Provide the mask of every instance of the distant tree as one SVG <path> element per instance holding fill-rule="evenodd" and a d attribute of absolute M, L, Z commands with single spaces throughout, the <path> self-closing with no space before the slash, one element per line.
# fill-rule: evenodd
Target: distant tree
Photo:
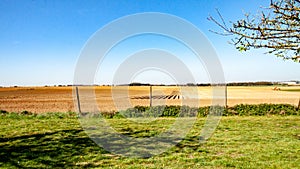
<path fill-rule="evenodd" d="M 134 83 L 130 83 L 129 86 L 150 86 L 150 84 L 149 83 L 145 83 L 133 82 Z"/>
<path fill-rule="evenodd" d="M 233 35 L 232 44 L 240 51 L 246 51 L 252 49 L 257 49 L 262 48 L 267 49 L 269 54 L 273 54 L 286 60 L 292 60 L 296 62 L 300 63 L 300 0 L 270 0 L 270 6 L 260 11 L 258 15 L 254 16 L 254 15 L 245 14 L 245 18 L 238 20 L 234 22 L 230 22 L 231 27 L 228 27 L 222 16 L 218 10 L 217 11 L 219 18 L 218 20 L 211 16 L 208 17 L 208 19 L 216 24 L 225 31 L 224 33 L 213 31 L 212 32 L 222 35 L 226 36 Z"/>
<path fill-rule="evenodd" d="M 186 86 L 197 86 L 197 84 L 191 83 L 187 83 Z"/>

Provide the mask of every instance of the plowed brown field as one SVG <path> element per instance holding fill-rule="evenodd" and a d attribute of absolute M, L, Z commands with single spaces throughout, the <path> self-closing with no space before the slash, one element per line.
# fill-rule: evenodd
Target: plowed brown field
<path fill-rule="evenodd" d="M 4 88 L 0 88 L 0 110 L 4 110 L 12 112 L 20 112 L 25 110 L 36 113 L 47 112 L 60 112 L 75 111 L 72 92 L 73 87 L 6 87 Z M 280 91 L 274 91 L 272 86 L 270 87 L 228 87 L 228 105 L 231 106 L 242 103 L 247 104 L 272 103 L 284 103 L 296 105 L 298 104 L 300 96 L 300 87 L 281 87 Z M 120 87 L 98 86 L 92 88 L 95 89 L 97 103 L 100 110 L 105 111 L 112 111 L 120 109 L 125 109 L 129 107 L 137 105 L 148 106 L 149 104 L 149 87 L 145 86 L 138 87 L 118 86 Z M 180 105 L 184 99 L 180 98 L 179 99 L 180 93 L 178 94 L 179 88 L 177 87 L 171 87 L 153 86 L 153 95 L 157 99 L 153 99 L 153 105 L 165 104 L 172 105 Z M 212 90 L 211 87 L 197 87 L 190 91 L 198 91 L 198 99 L 192 97 L 188 100 L 184 100 L 189 106 L 197 105 L 204 106 L 211 105 L 212 96 L 211 95 Z M 176 93 L 179 97 L 171 97 L 172 93 Z M 90 88 L 92 87 L 80 87 L 80 92 L 85 88 Z M 286 91 L 286 90 L 294 89 L 294 91 Z M 184 95 L 189 97 L 190 94 Z M 112 95 L 114 96 L 112 100 Z"/>

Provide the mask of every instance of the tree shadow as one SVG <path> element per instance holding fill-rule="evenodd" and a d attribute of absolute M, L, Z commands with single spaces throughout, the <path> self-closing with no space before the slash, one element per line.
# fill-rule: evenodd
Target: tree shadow
<path fill-rule="evenodd" d="M 43 168 L 47 167 L 52 168 L 63 168 L 67 167 L 74 168 L 79 167 L 76 163 L 84 161 L 83 157 L 89 154 L 104 154 L 109 153 L 98 146 L 86 135 L 82 129 L 73 129 L 71 130 L 62 130 L 41 134 L 37 134 L 27 135 L 9 138 L 0 138 L 0 166 L 8 167 L 10 168 L 12 167 L 23 168 L 26 164 L 26 168 Z M 90 163 L 87 167 L 93 167 Z"/>
<path fill-rule="evenodd" d="M 100 167 L 101 164 L 97 163 L 93 163 L 93 158 L 98 161 L 102 159 L 107 159 L 116 158 L 112 154 L 99 146 L 87 136 L 83 129 L 72 129 L 70 130 L 62 130 L 44 133 L 42 134 L 35 134 L 4 138 L 0 138 L 0 166 L 10 168 L 14 167 L 19 168 L 83 168 Z M 171 153 L 185 152 L 187 148 L 191 151 L 206 152 L 199 144 L 198 136 L 190 136 L 192 137 L 187 137 L 175 145 L 173 149 L 159 156 L 167 156 Z M 137 132 L 148 133 L 148 130 L 144 130 L 140 131 L 127 131 L 123 133 L 126 135 L 137 134 Z M 106 138 L 101 138 L 102 142 L 106 140 L 110 142 L 115 141 L 109 134 Z M 152 157 L 152 154 L 145 154 L 144 157 Z M 126 147 L 120 147 L 126 154 Z M 135 145 L 134 141 L 131 145 Z M 144 143 L 147 144 L 151 143 Z"/>
<path fill-rule="evenodd" d="M 199 138 L 200 140 L 200 136 L 186 136 L 184 139 L 175 146 L 173 152 L 183 152 L 184 149 L 190 149 L 190 151 L 197 152 L 202 152 L 209 153 L 209 151 L 203 147 L 203 144 L 201 144 Z"/>

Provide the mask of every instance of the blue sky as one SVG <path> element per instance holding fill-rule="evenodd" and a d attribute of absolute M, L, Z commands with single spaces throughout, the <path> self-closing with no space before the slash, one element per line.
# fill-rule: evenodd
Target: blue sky
<path fill-rule="evenodd" d="M 129 1 L 113 0 L 81 1 L 55 0 L 51 1 L 43 0 L 32 1 L 26 0 L 22 1 L 6 0 L 1 0 L 0 5 L 0 64 L 1 68 L 0 75 L 1 79 L 0 86 L 11 86 L 15 85 L 24 86 L 31 86 L 63 84 L 72 84 L 75 66 L 81 50 L 90 36 L 103 26 L 114 20 L 127 15 L 143 12 L 160 12 L 175 15 L 189 21 L 200 29 L 213 45 L 223 66 L 226 82 L 243 81 L 275 81 L 300 80 L 300 65 L 290 61 L 285 61 L 270 55 L 265 55 L 263 50 L 255 50 L 245 53 L 241 53 L 235 50 L 234 47 L 228 44 L 230 37 L 224 37 L 211 33 L 208 29 L 219 30 L 214 24 L 206 19 L 209 14 L 216 16 L 215 8 L 218 8 L 226 20 L 235 20 L 243 17 L 243 11 L 250 12 L 254 14 L 258 11 L 260 6 L 267 6 L 270 0 L 249 0 L 245 1 L 229 0 L 204 0 L 192 1 L 170 0 L 133 0 Z M 108 57 L 107 64 L 103 66 L 103 73 L 99 73 L 99 77 L 94 78 L 96 83 L 111 83 L 110 79 L 113 75 L 110 69 L 115 66 L 110 64 Z M 147 73 L 139 75 L 135 81 L 143 81 L 152 73 Z M 121 58 L 116 57 L 111 60 L 117 65 L 117 62 L 121 62 Z M 167 79 L 164 74 L 159 78 L 154 78 L 156 83 L 161 79 Z M 201 74 L 202 68 L 195 67 L 195 73 Z M 199 83 L 207 81 L 207 78 L 198 78 Z"/>

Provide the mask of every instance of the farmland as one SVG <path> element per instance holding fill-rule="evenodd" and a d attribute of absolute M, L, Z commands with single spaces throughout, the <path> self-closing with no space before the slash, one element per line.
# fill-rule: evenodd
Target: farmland
<path fill-rule="evenodd" d="M 72 93 L 72 87 L 8 87 L 6 88 L 0 88 L 0 110 L 5 110 L 11 112 L 21 112 L 25 110 L 33 113 L 56 112 L 75 112 Z M 299 94 L 300 87 L 280 87 L 281 91 L 275 91 L 272 86 L 244 87 L 229 86 L 228 89 L 228 106 L 233 106 L 237 104 L 256 104 L 265 103 L 282 104 L 280 103 L 297 105 L 300 97 L 300 92 Z M 138 105 L 145 106 L 149 106 L 149 98 L 141 99 L 136 98 L 149 96 L 149 87 L 145 86 L 135 87 L 137 86 L 120 86 L 116 87 L 102 86 L 96 86 L 98 87 L 93 87 L 98 105 L 98 108 L 102 111 L 112 111 L 122 109 L 126 109 L 130 107 Z M 212 87 L 196 87 L 187 95 L 192 95 L 196 88 L 197 99 L 190 99 L 188 103 L 191 106 L 195 105 L 200 106 L 206 106 L 211 105 L 212 95 Z M 173 92 L 180 91 L 180 88 L 175 86 L 166 87 L 162 86 L 155 86 L 153 89 L 153 95 L 169 95 Z M 165 104 L 170 105 L 179 105 L 182 103 L 182 99 L 153 99 L 153 105 Z M 80 91 L 82 91 L 92 87 L 80 87 Z"/>

